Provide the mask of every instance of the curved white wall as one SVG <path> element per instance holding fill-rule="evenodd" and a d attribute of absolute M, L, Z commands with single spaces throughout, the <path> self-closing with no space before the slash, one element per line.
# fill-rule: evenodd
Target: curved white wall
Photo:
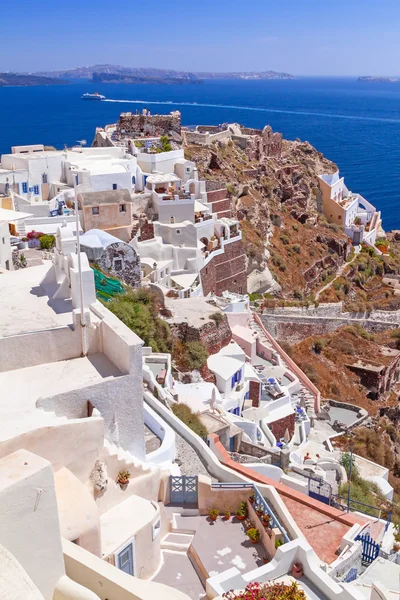
<path fill-rule="evenodd" d="M 281 478 L 284 473 L 282 469 L 278 467 L 272 465 L 261 463 L 246 463 L 246 467 L 258 473 L 275 481 L 279 482 Z"/>

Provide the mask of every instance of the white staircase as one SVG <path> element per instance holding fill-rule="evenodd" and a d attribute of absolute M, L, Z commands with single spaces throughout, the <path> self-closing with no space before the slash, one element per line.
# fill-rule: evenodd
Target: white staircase
<path fill-rule="evenodd" d="M 104 442 L 104 455 L 107 465 L 107 470 L 110 478 L 116 479 L 120 471 L 129 471 L 131 478 L 138 477 L 142 475 L 149 474 L 155 471 L 157 467 L 143 462 L 136 458 L 127 451 L 119 447 L 105 439 Z"/>

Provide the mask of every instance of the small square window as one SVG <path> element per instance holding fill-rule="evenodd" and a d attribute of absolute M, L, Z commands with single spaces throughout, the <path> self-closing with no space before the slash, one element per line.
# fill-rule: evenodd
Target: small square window
<path fill-rule="evenodd" d="M 112 188 L 113 190 L 117 190 L 117 184 L 115 183 L 113 183 Z"/>
<path fill-rule="evenodd" d="M 181 234 L 181 230 L 179 229 L 177 229 L 176 232 L 176 234 L 180 235 Z"/>
<path fill-rule="evenodd" d="M 119 212 L 126 212 L 126 204 L 120 204 L 119 207 Z"/>
<path fill-rule="evenodd" d="M 122 259 L 115 259 L 114 262 L 114 270 L 117 271 L 122 271 L 123 266 Z"/>
<path fill-rule="evenodd" d="M 92 215 L 98 215 L 99 213 L 99 207 L 92 207 Z"/>

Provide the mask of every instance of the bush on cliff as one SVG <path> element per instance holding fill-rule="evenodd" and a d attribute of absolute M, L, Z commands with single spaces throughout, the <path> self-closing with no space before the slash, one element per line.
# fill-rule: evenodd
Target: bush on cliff
<path fill-rule="evenodd" d="M 208 317 L 216 323 L 217 327 L 224 321 L 224 315 L 220 312 L 216 312 L 212 314 Z"/>
<path fill-rule="evenodd" d="M 169 325 L 159 317 L 159 310 L 156 295 L 152 292 L 143 288 L 133 291 L 128 291 L 127 294 L 115 296 L 111 301 L 107 302 L 107 308 L 117 316 L 121 321 L 141 338 L 146 346 L 150 346 L 155 352 L 170 352 L 171 348 L 171 337 Z"/>
<path fill-rule="evenodd" d="M 208 434 L 206 427 L 202 423 L 197 413 L 195 413 L 185 404 L 181 403 L 177 403 L 172 405 L 172 412 L 182 421 L 195 433 L 202 438 L 206 438 Z"/>
<path fill-rule="evenodd" d="M 172 351 L 172 358 L 177 369 L 184 371 L 201 370 L 206 364 L 208 356 L 207 348 L 199 341 L 195 341 L 184 343 L 180 341 L 174 341 Z"/>

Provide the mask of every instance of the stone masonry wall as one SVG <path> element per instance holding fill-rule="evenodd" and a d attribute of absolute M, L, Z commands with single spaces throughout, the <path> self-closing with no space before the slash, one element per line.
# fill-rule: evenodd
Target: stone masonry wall
<path fill-rule="evenodd" d="M 257 407 L 259 406 L 260 396 L 260 386 L 261 386 L 260 382 L 253 381 L 249 381 L 249 396 L 252 401 L 252 405 L 253 407 Z"/>
<path fill-rule="evenodd" d="M 171 324 L 171 331 L 173 336 L 183 342 L 201 341 L 207 349 L 210 355 L 216 353 L 230 342 L 232 335 L 226 315 L 224 315 L 224 319 L 218 326 L 214 321 L 210 320 L 200 328 L 191 327 L 188 323 Z"/>
<path fill-rule="evenodd" d="M 273 423 L 269 424 L 269 427 L 275 437 L 278 441 L 283 438 L 287 428 L 291 437 L 293 436 L 295 427 L 295 414 L 293 413 L 283 418 L 278 420 Z"/>
<path fill-rule="evenodd" d="M 325 303 L 316 308 L 282 308 L 270 309 L 259 316 L 268 332 L 276 339 L 284 340 L 290 343 L 296 343 L 310 336 L 330 333 L 343 326 L 358 324 L 372 333 L 382 331 L 389 328 L 397 328 L 400 324 L 400 311 L 373 311 L 369 313 L 342 313 L 342 303 Z"/>
<path fill-rule="evenodd" d="M 140 259 L 138 255 L 130 245 L 123 243 L 113 243 L 106 248 L 101 257 L 97 262 L 103 272 L 115 276 L 126 284 L 134 288 L 140 287 L 141 283 L 141 278 Z"/>
<path fill-rule="evenodd" d="M 242 240 L 225 245 L 223 254 L 217 255 L 211 259 L 209 263 L 200 271 L 201 281 L 203 289 L 203 293 L 206 297 L 210 293 L 214 293 L 220 297 L 223 291 L 229 291 L 243 294 L 247 293 L 247 276 L 245 255 Z"/>

